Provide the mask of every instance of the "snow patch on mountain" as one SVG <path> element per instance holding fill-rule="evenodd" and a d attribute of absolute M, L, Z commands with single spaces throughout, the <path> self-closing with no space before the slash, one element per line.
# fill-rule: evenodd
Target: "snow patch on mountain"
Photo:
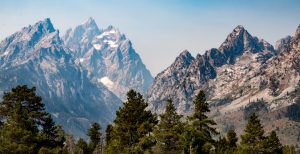
<path fill-rule="evenodd" d="M 113 81 L 110 80 L 109 77 L 105 76 L 107 77 L 103 77 L 97 81 L 100 82 L 110 89 L 112 88 L 114 84 Z"/>
<path fill-rule="evenodd" d="M 96 50 L 100 50 L 102 46 L 103 45 L 98 44 L 94 44 L 93 46 Z"/>

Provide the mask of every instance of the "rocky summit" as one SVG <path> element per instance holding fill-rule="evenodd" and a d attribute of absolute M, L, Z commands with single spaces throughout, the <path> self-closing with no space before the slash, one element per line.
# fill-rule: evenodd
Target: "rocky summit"
<path fill-rule="evenodd" d="M 130 89 L 134 89 L 146 95 L 148 89 L 153 81 L 153 77 L 151 76 L 150 72 L 143 63 L 140 57 L 133 47 L 132 42 L 116 28 L 112 26 L 108 26 L 107 28 L 99 30 L 93 18 L 89 18 L 89 20 L 85 23 L 67 31 L 64 37 L 64 41 L 67 47 L 71 49 L 77 62 L 87 70 L 90 75 L 90 77 L 95 83 L 99 83 L 104 85 L 122 100 L 126 100 L 126 94 Z"/>

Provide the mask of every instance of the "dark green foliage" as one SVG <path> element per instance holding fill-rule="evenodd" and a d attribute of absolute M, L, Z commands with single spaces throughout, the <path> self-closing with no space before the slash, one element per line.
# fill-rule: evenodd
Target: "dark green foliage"
<path fill-rule="evenodd" d="M 282 145 L 279 140 L 277 136 L 275 131 L 274 132 L 273 130 L 267 138 L 265 142 L 266 142 L 264 146 L 266 150 L 265 151 L 266 153 L 273 154 L 279 154 L 283 153 L 282 149 Z"/>
<path fill-rule="evenodd" d="M 293 104 L 287 107 L 287 110 L 286 115 L 290 120 L 294 120 L 295 121 L 300 122 L 300 101 L 296 99 L 296 103 Z"/>
<path fill-rule="evenodd" d="M 133 91 L 135 90 L 130 90 L 127 94 L 127 100 L 124 104 L 124 106 L 119 109 L 116 113 L 116 118 L 114 121 L 114 127 L 113 134 L 106 148 L 108 153 L 133 153 L 141 150 L 144 151 L 152 145 L 152 143 L 147 143 L 148 145 L 143 144 L 142 148 L 140 145 L 141 138 L 145 140 L 145 137 L 149 137 L 151 132 L 152 132 L 154 127 L 157 123 L 157 117 L 151 113 L 151 111 L 146 110 L 148 105 L 145 101 L 140 93 Z"/>
<path fill-rule="evenodd" d="M 269 82 L 269 86 L 270 94 L 273 96 L 277 96 L 278 95 L 278 91 L 280 83 L 280 82 L 276 77 L 272 76 L 271 78 L 270 76 Z"/>
<path fill-rule="evenodd" d="M 238 140 L 237 135 L 233 129 L 230 129 L 227 133 L 226 137 L 228 146 L 231 148 L 237 148 L 237 142 Z"/>
<path fill-rule="evenodd" d="M 88 146 L 86 142 L 81 138 L 77 141 L 76 148 L 77 146 L 77 151 L 81 151 L 85 154 L 89 152 Z M 78 150 L 79 149 L 81 150 Z"/>
<path fill-rule="evenodd" d="M 182 144 L 183 140 L 181 136 L 184 130 L 184 125 L 181 121 L 182 116 L 176 113 L 176 109 L 174 105 L 171 100 L 168 100 L 167 103 L 165 113 L 162 114 L 158 125 L 154 131 L 154 135 L 157 143 L 155 148 L 157 153 L 165 153 L 165 154 L 169 153 L 171 154 L 176 153 L 180 153 L 182 150 Z"/>
<path fill-rule="evenodd" d="M 51 116 L 49 114 L 45 119 L 44 123 L 42 125 L 42 132 L 45 134 L 46 138 L 51 138 L 55 137 L 56 134 L 55 129 L 54 122 Z"/>
<path fill-rule="evenodd" d="M 244 131 L 245 131 L 245 134 L 241 135 L 241 140 L 242 138 L 241 145 L 242 151 L 243 151 L 250 154 L 262 153 L 263 151 L 263 142 L 265 138 L 263 135 L 264 135 L 264 132 L 263 127 L 260 122 L 257 115 L 254 112 L 249 118 L 248 122 Z"/>
<path fill-rule="evenodd" d="M 228 149 L 228 145 L 227 141 L 225 137 L 220 137 L 218 141 L 217 141 L 215 145 L 216 149 L 215 148 L 215 153 L 220 154 L 227 153 Z"/>
<path fill-rule="evenodd" d="M 62 130 L 55 126 L 55 124 L 52 120 L 51 116 L 45 111 L 44 105 L 41 98 L 35 94 L 36 89 L 31 87 L 31 89 L 26 86 L 18 86 L 10 91 L 12 92 L 4 93 L 3 100 L 0 104 L 0 115 L 2 123 L 2 127 L 0 131 L 0 153 L 36 153 L 40 152 L 51 153 L 59 152 L 60 148 L 63 146 L 64 138 L 64 134 Z"/>
<path fill-rule="evenodd" d="M 257 114 L 262 112 L 264 113 L 268 111 L 268 109 L 267 102 L 266 102 L 262 99 L 258 99 L 255 101 L 248 102 L 250 103 L 246 105 L 244 109 L 244 119 L 247 120 L 248 120 L 252 113 L 256 113 Z"/>
<path fill-rule="evenodd" d="M 1 101 L 0 110 L 0 114 L 3 119 L 1 120 L 5 119 L 10 118 L 15 109 L 17 105 L 17 104 L 21 104 L 22 110 L 26 111 L 28 115 L 28 119 L 34 122 L 35 124 L 40 125 L 44 120 L 47 115 L 45 111 L 44 105 L 42 102 L 42 98 L 38 96 L 36 96 L 35 91 L 36 93 L 36 88 L 34 87 L 30 89 L 25 85 L 21 86 L 17 86 L 17 87 L 12 89 L 11 92 L 5 93 L 4 94 L 2 103 Z"/>
<path fill-rule="evenodd" d="M 113 134 L 112 135 L 113 131 L 113 126 L 110 124 L 109 124 L 106 129 L 106 142 L 108 145 L 111 139 Z"/>
<path fill-rule="evenodd" d="M 42 146 L 44 145 L 50 148 L 56 147 L 58 146 L 62 146 L 65 140 L 65 135 L 63 130 L 61 126 L 56 126 L 51 116 L 49 114 L 45 119 L 45 120 L 42 124 L 42 128 L 41 132 L 39 136 L 40 144 Z"/>
<path fill-rule="evenodd" d="M 93 123 L 91 127 L 91 128 L 88 129 L 88 133 L 86 134 L 88 135 L 90 139 L 90 144 L 89 142 L 88 148 L 90 152 L 91 153 L 92 153 L 100 142 L 101 138 L 101 132 L 100 134 L 101 126 L 97 123 Z"/>
<path fill-rule="evenodd" d="M 208 118 L 207 113 L 210 112 L 208 104 L 206 101 L 206 97 L 204 91 L 200 91 L 196 96 L 194 101 L 193 102 L 195 107 L 194 114 L 190 117 L 189 118 L 190 126 L 186 127 L 184 136 L 185 140 L 185 147 L 184 151 L 187 153 L 208 153 L 207 149 L 203 148 L 204 145 L 210 145 L 214 143 L 212 136 L 218 134 L 215 128 L 211 126 L 216 125 L 214 121 Z"/>
<path fill-rule="evenodd" d="M 231 129 L 227 132 L 226 137 L 226 138 L 224 137 L 219 139 L 215 145 L 216 145 L 215 153 L 222 154 L 227 153 L 225 154 L 230 154 L 235 152 L 237 149 L 237 143 L 238 139 L 234 130 L 232 129 Z"/>
<path fill-rule="evenodd" d="M 170 101 L 167 102 L 166 109 L 164 113 L 160 116 L 160 121 L 158 125 L 157 116 L 146 109 L 148 105 L 140 94 L 130 89 L 127 100 L 124 104 L 116 113 L 117 116 L 113 125 L 108 125 L 106 129 L 106 153 L 161 153 L 165 154 L 170 153 L 214 153 L 221 154 L 242 153 L 249 154 L 264 153 L 269 154 L 296 153 L 295 148 L 291 146 L 282 146 L 275 132 L 271 132 L 269 136 L 264 136 L 264 130 L 255 112 L 249 116 L 245 131 L 241 138 L 241 142 L 239 146 L 237 144 L 238 139 L 234 130 L 230 129 L 227 133 L 226 137 L 220 138 L 216 142 L 213 138 L 214 135 L 218 134 L 214 127 L 216 123 L 212 120 L 208 118 L 207 113 L 210 112 L 209 107 L 204 92 L 200 91 L 196 96 L 194 102 L 195 110 L 192 116 L 188 118 L 187 124 L 181 121 L 182 116 L 177 114 L 174 104 Z M 3 100 L 0 104 L 0 153 L 39 153 L 46 154 L 71 153 L 80 154 L 103 153 L 101 138 L 101 128 L 99 124 L 93 123 L 87 132 L 91 142 L 87 143 L 80 138 L 75 146 L 73 137 L 69 135 L 65 141 L 65 134 L 61 126 L 56 126 L 50 114 L 46 112 L 41 98 L 35 95 L 35 88 L 27 88 L 27 86 L 18 86 L 10 92 L 4 94 Z M 262 107 L 258 104 L 257 108 Z"/>
<path fill-rule="evenodd" d="M 241 135 L 242 140 L 241 143 L 239 151 L 242 153 L 247 153 L 251 154 L 262 153 L 277 154 L 281 154 L 282 152 L 282 146 L 275 132 L 276 131 L 272 131 L 269 136 L 265 137 L 264 134 L 263 126 L 262 126 L 258 117 L 254 112 L 250 117 L 246 126 L 245 130 L 245 134 Z"/>

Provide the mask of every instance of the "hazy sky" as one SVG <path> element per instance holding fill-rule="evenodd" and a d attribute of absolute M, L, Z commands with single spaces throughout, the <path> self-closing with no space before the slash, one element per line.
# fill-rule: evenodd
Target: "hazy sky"
<path fill-rule="evenodd" d="M 217 47 L 223 42 L 228 34 L 238 25 L 242 25 L 253 35 L 266 40 L 273 44 L 280 38 L 293 34 L 300 22 L 300 0 L 195 0 L 0 0 L 0 39 L 2 39 L 23 27 L 48 17 L 51 19 L 55 27 L 60 30 L 62 35 L 67 28 L 73 27 L 86 21 L 89 17 L 93 17 L 100 28 L 105 28 L 109 25 L 115 26 L 133 42 L 134 47 L 139 54 L 149 70 L 155 75 L 170 65 L 183 49 L 188 49 L 194 56 L 198 53 L 202 53 L 210 48 Z"/>

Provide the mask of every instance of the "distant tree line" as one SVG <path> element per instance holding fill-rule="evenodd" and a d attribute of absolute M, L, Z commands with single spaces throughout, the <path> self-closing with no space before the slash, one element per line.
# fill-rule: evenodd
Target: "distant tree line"
<path fill-rule="evenodd" d="M 46 112 L 41 97 L 35 95 L 36 89 L 25 86 L 17 86 L 3 96 L 3 100 L 0 104 L 0 115 L 1 119 L 0 128 L 0 153 L 20 153 L 63 154 L 147 154 L 254 154 L 279 154 L 283 153 L 290 154 L 296 153 L 294 146 L 283 146 L 280 142 L 274 130 L 268 135 L 266 135 L 257 115 L 253 112 L 249 117 L 244 132 L 240 137 L 242 141 L 239 141 L 234 129 L 230 129 L 224 137 L 220 136 L 219 132 L 215 128 L 216 123 L 206 115 L 210 112 L 204 91 L 200 91 L 195 97 L 193 102 L 194 106 L 194 111 L 192 115 L 185 118 L 177 113 L 174 105 L 170 99 L 166 103 L 165 112 L 158 116 L 147 109 L 148 105 L 141 94 L 131 89 L 127 94 L 127 100 L 116 112 L 116 117 L 112 124 L 108 124 L 104 135 L 101 130 L 101 126 L 97 123 L 93 123 L 87 131 L 88 142 L 81 138 L 75 141 L 72 135 L 65 134 L 61 127 L 55 124 L 50 114 Z"/>

